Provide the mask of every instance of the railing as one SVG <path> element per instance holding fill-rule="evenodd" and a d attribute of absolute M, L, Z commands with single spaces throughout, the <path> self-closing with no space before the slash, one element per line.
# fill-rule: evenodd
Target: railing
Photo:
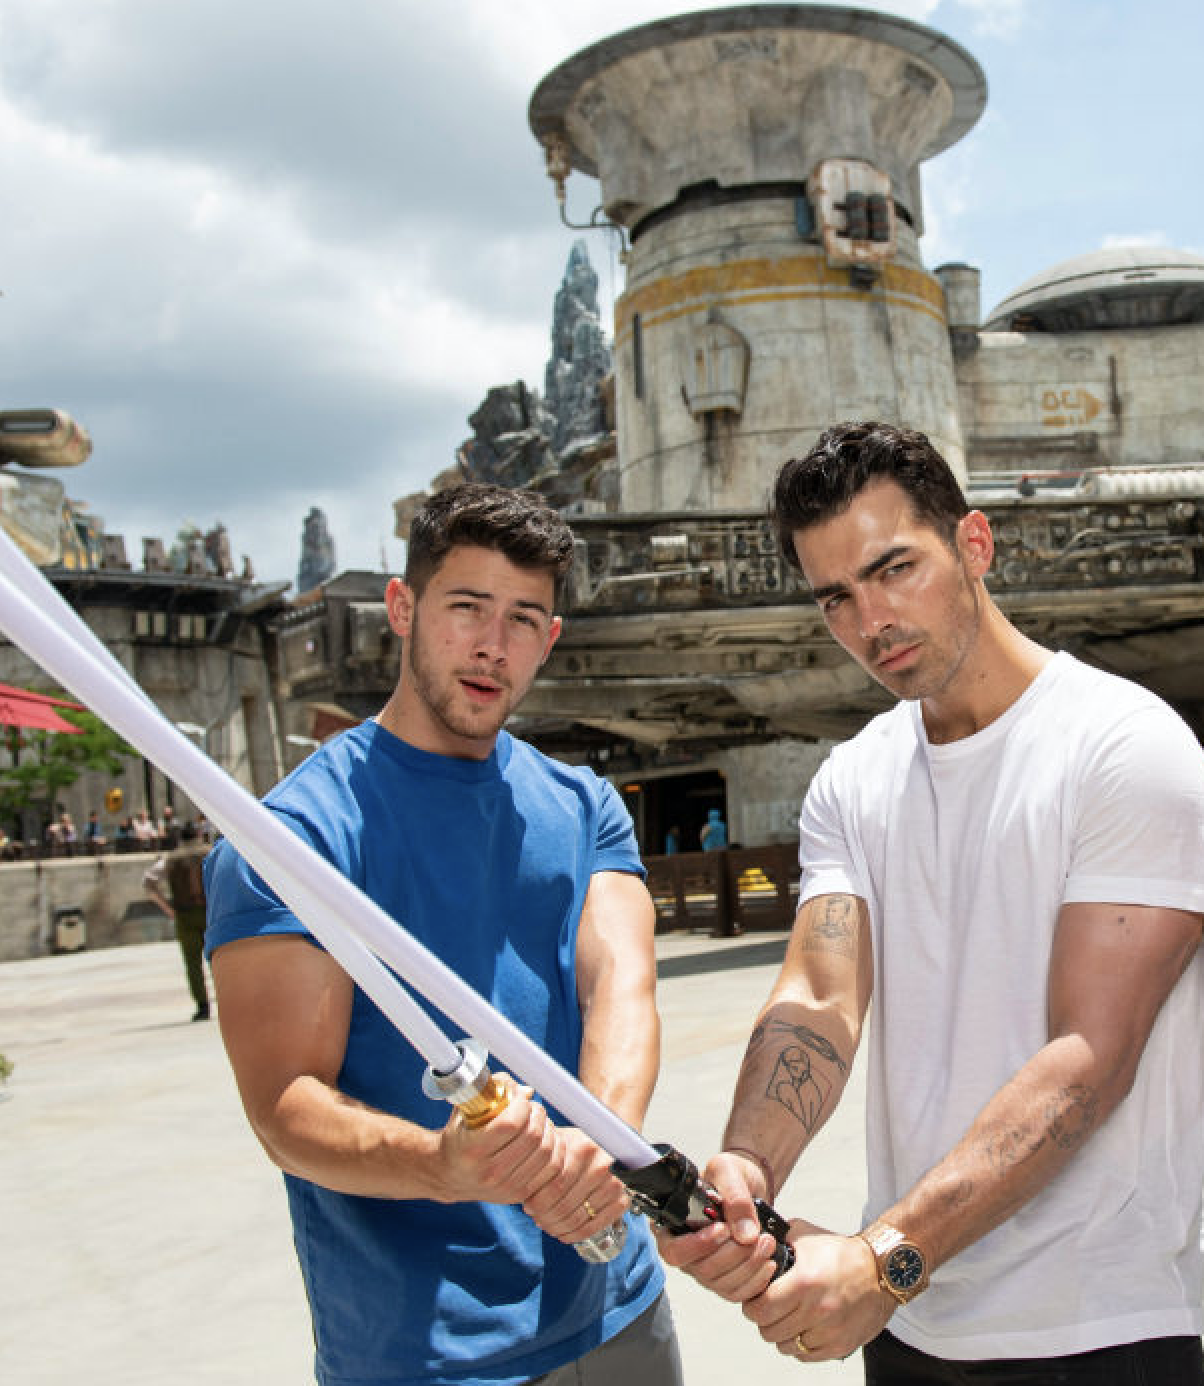
<path fill-rule="evenodd" d="M 158 853 L 179 845 L 180 835 L 176 834 L 141 838 L 132 837 L 108 838 L 100 842 L 84 840 L 69 843 L 57 842 L 49 843 L 32 841 L 20 842 L 11 839 L 0 848 L 0 862 L 61 860 L 138 853 Z"/>
<path fill-rule="evenodd" d="M 710 852 L 694 852 L 644 858 L 649 888 L 657 911 L 656 931 L 697 930 L 724 937 L 758 929 L 790 929 L 796 912 L 800 871 L 795 844 L 778 844 L 759 848 L 733 848 Z"/>

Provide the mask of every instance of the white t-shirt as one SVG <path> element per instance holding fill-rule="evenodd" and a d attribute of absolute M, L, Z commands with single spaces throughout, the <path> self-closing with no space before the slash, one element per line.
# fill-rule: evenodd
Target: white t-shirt
<path fill-rule="evenodd" d="M 902 703 L 833 751 L 810 787 L 801 815 L 802 900 L 837 891 L 865 899 L 872 922 L 875 982 L 869 1049 L 867 1133 L 868 1219 L 891 1205 L 960 1140 L 988 1099 L 1046 1043 L 1049 958 L 1056 917 L 1063 902 L 1115 902 L 1204 911 L 1204 750 L 1168 706 L 1139 687 L 1059 653 L 1004 716 L 970 738 L 930 746 L 917 703 Z M 1198 952 L 1156 1020 L 1131 1093 L 1057 1178 L 1012 1218 L 935 1272 L 930 1289 L 891 1318 L 891 1333 L 933 1356 L 970 1359 L 1060 1355 L 1153 1337 L 1201 1333 L 1204 1266 L 1198 1234 L 1204 1169 L 1204 961 Z"/>

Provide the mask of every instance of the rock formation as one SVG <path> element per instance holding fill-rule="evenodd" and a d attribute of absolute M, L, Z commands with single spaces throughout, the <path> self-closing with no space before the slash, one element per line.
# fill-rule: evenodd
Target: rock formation
<path fill-rule="evenodd" d="M 329 531 L 326 516 L 320 508 L 312 507 L 304 520 L 300 561 L 297 580 L 298 595 L 314 589 L 334 576 L 336 565 L 335 545 Z"/>

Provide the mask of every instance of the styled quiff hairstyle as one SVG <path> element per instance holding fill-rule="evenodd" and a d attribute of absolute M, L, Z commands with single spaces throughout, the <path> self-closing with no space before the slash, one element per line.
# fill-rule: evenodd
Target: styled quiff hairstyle
<path fill-rule="evenodd" d="M 457 546 L 475 546 L 498 551 L 518 567 L 547 570 L 553 575 L 558 596 L 573 562 L 574 538 L 562 516 L 538 493 L 487 484 L 464 483 L 436 492 L 413 518 L 409 536 L 404 580 L 419 596 L 450 551 Z"/>
<path fill-rule="evenodd" d="M 894 481 L 905 493 L 917 518 L 927 522 L 951 548 L 955 548 L 959 521 L 970 511 L 965 496 L 948 464 L 923 433 L 876 422 L 845 422 L 826 429 L 805 456 L 785 462 L 775 481 L 770 511 L 783 555 L 796 570 L 800 567 L 793 541 L 794 533 L 843 513 L 866 485 L 878 480 Z"/>

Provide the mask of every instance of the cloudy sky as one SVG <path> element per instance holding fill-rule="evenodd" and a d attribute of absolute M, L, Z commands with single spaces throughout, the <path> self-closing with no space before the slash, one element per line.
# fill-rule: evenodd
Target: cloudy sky
<path fill-rule="evenodd" d="M 690 7 L 649 0 L 0 0 L 0 407 L 61 406 L 94 435 L 94 456 L 66 480 L 140 561 L 142 535 L 171 538 L 183 523 L 227 524 L 235 556 L 250 554 L 259 578 L 294 578 L 303 518 L 313 504 L 327 511 L 342 568 L 396 566 L 403 548 L 393 536 L 391 503 L 448 466 L 487 387 L 520 378 L 541 386 L 552 302 L 574 235 L 561 226 L 525 112 L 534 84 L 573 52 L 619 30 Z M 1046 266 L 1114 241 L 1143 240 L 1204 252 L 1204 122 L 1197 120 L 1204 4 L 1190 0 L 899 0 L 874 7 L 934 26 L 968 47 L 988 76 L 988 110 L 972 134 L 925 168 L 926 264 L 964 259 L 982 268 L 984 310 Z M 608 298 L 623 287 L 607 236 L 593 233 L 588 244 Z M 576 174 L 569 182 L 570 210 L 586 217 L 597 185 Z"/>

